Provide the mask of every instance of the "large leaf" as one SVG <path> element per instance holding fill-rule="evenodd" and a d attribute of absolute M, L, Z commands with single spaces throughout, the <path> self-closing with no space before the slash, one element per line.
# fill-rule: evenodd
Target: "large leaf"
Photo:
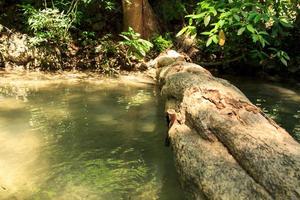
<path fill-rule="evenodd" d="M 210 46 L 210 45 L 212 42 L 213 38 L 211 37 L 209 37 L 208 41 L 207 39 L 206 47 Z"/>
<path fill-rule="evenodd" d="M 246 27 L 249 32 L 254 33 L 255 31 L 254 27 L 250 24 L 249 23 Z"/>
<path fill-rule="evenodd" d="M 211 35 L 213 33 L 211 32 L 203 32 L 200 34 L 205 35 Z"/>
<path fill-rule="evenodd" d="M 193 14 L 185 16 L 188 18 L 196 19 L 200 19 L 204 17 L 206 13 L 207 12 L 205 12 L 198 14 Z"/>
<path fill-rule="evenodd" d="M 234 14 L 233 16 L 236 21 L 240 22 L 240 17 L 238 15 Z"/>
<path fill-rule="evenodd" d="M 218 44 L 218 39 L 217 35 L 213 35 L 212 38 L 213 42 L 216 44 Z"/>
<path fill-rule="evenodd" d="M 280 60 L 286 67 L 288 64 L 287 62 L 284 58 L 280 58 Z"/>
<path fill-rule="evenodd" d="M 187 31 L 189 27 L 187 26 L 183 28 L 177 33 L 176 37 L 180 37 L 182 35 Z"/>
<path fill-rule="evenodd" d="M 210 15 L 206 15 L 208 16 L 205 16 L 204 21 L 204 25 L 207 26 L 208 26 L 209 23 L 211 18 Z"/>

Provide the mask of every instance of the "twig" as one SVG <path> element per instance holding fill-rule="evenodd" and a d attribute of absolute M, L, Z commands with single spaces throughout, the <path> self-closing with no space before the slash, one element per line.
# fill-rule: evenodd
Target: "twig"
<path fill-rule="evenodd" d="M 14 32 L 13 31 L 7 27 L 1 24 L 0 25 L 1 26 L 5 29 L 6 29 L 6 31 L 10 33 L 10 34 Z"/>
<path fill-rule="evenodd" d="M 198 63 L 199 65 L 206 66 L 213 66 L 226 64 L 237 61 L 242 60 L 240 59 L 244 58 L 244 55 L 234 58 L 222 61 L 212 62 L 202 62 Z"/>

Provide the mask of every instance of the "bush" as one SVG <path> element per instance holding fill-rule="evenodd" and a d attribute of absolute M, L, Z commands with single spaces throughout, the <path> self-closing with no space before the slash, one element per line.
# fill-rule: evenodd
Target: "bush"
<path fill-rule="evenodd" d="M 153 38 L 152 40 L 153 46 L 154 44 L 154 49 L 155 49 L 160 52 L 161 52 L 173 46 L 173 43 L 170 36 L 167 33 L 165 37 L 164 37 L 161 35 L 159 35 Z"/>
<path fill-rule="evenodd" d="M 146 40 L 140 38 L 140 34 L 135 32 L 130 26 L 129 29 L 127 32 L 122 32 L 120 35 L 123 39 L 124 40 L 120 42 L 120 44 L 128 48 L 127 54 L 129 55 L 127 56 L 134 56 L 139 59 L 141 59 L 146 56 L 146 53 L 149 52 L 153 45 L 152 43 Z"/>
<path fill-rule="evenodd" d="M 32 5 L 27 4 L 22 6 L 24 12 L 27 17 L 27 23 L 29 28 L 33 33 L 34 37 L 30 41 L 32 45 L 38 45 L 44 42 L 55 43 L 63 42 L 67 42 L 70 38 L 69 30 L 74 20 L 68 15 L 61 12 L 55 8 L 46 8 L 38 10 L 31 6 Z"/>
<path fill-rule="evenodd" d="M 205 41 L 203 46 L 210 47 L 207 51 L 216 52 L 223 56 L 245 55 L 249 55 L 253 58 L 257 58 L 261 60 L 272 58 L 278 58 L 286 66 L 289 58 L 285 50 L 285 39 L 290 36 L 290 32 L 296 17 L 295 8 L 293 4 L 289 1 L 285 0 L 275 2 L 270 0 L 263 1 L 243 0 L 227 0 L 222 2 L 215 0 L 205 0 L 198 3 L 194 13 L 185 17 L 189 19 L 188 26 L 184 27 L 177 35 L 186 34 L 199 37 L 200 41 Z"/>

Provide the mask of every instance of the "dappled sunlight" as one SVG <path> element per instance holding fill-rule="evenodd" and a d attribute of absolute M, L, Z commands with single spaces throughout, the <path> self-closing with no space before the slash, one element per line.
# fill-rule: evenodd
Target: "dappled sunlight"
<path fill-rule="evenodd" d="M 127 104 L 126 107 L 126 109 L 130 109 L 130 107 L 138 106 L 147 102 L 151 99 L 151 96 L 149 92 L 145 92 L 144 90 L 139 90 L 138 93 L 128 96 L 130 95 L 119 97 L 118 99 L 118 103 L 123 103 Z"/>
<path fill-rule="evenodd" d="M 155 123 L 145 123 L 141 125 L 141 131 L 144 132 L 150 132 L 150 133 L 154 131 L 156 127 Z"/>
<path fill-rule="evenodd" d="M 169 151 L 163 145 L 163 139 L 164 135 L 161 130 L 165 131 L 165 124 L 157 124 L 160 119 L 152 89 L 147 86 L 132 86 L 117 79 L 102 78 L 82 73 L 76 74 L 64 73 L 48 77 L 46 73 L 35 72 L 29 73 L 21 72 L 19 74 L 0 76 L 0 168 L 0 199 L 55 199 L 59 200 L 80 199 L 98 200 L 115 199 L 159 199 L 162 195 L 174 199 L 181 199 L 180 190 L 175 174 L 172 158 Z"/>
<path fill-rule="evenodd" d="M 97 115 L 95 119 L 98 122 L 108 125 L 118 125 L 119 123 L 112 115 L 106 114 L 100 114 L 102 115 Z"/>
<path fill-rule="evenodd" d="M 24 109 L 24 107 L 27 105 L 24 102 L 17 100 L 14 98 L 5 98 L 0 96 L 0 109 L 2 111 L 11 111 L 15 110 Z M 1 95 L 1 89 L 0 91 L 0 95 Z"/>
<path fill-rule="evenodd" d="M 54 90 L 61 85 L 80 85 L 81 83 L 85 83 L 90 84 L 87 90 L 91 92 L 107 90 L 125 90 L 129 91 L 133 88 L 148 88 L 153 86 L 153 80 L 149 78 L 139 77 L 135 75 L 127 76 L 121 76 L 118 78 L 112 78 L 93 72 L 67 71 L 63 71 L 52 73 L 40 71 L 15 70 L 11 71 L 8 71 L 0 71 L 0 84 L 3 86 L 9 87 L 9 92 L 13 92 L 20 95 L 25 93 L 29 91 L 46 90 Z"/>
<path fill-rule="evenodd" d="M 146 199 L 157 197 L 162 186 L 161 182 L 156 180 L 155 176 L 145 164 L 142 158 L 137 159 L 129 159 L 138 156 L 136 151 L 128 150 L 121 148 L 116 148 L 111 151 L 109 156 L 104 152 L 100 151 L 92 152 L 94 151 L 81 153 L 78 157 L 74 157 L 61 165 L 52 165 L 50 168 L 51 179 L 48 179 L 42 186 L 42 190 L 31 197 L 42 197 L 46 199 L 59 199 L 63 200 L 72 199 L 116 199 L 121 199 L 128 196 L 131 199 L 138 199 L 139 196 L 147 192 L 150 196 Z M 89 160 L 88 157 L 95 153 L 100 154 L 102 158 Z M 61 174 L 67 174 L 67 176 L 58 176 Z M 149 190 L 144 191 L 145 187 Z"/>

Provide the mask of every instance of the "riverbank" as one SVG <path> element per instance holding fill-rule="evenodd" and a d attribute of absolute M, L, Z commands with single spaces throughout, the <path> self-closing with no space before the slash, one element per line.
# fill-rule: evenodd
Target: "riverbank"
<path fill-rule="evenodd" d="M 123 71 L 143 71 L 147 70 L 146 62 L 168 49 L 174 49 L 186 55 L 189 60 L 202 66 L 216 75 L 249 76 L 284 82 L 290 79 L 300 81 L 300 67 L 299 46 L 297 42 L 300 38 L 299 4 L 295 2 L 281 4 L 275 11 L 280 11 L 280 6 L 287 6 L 284 10 L 274 15 L 273 8 L 274 4 L 269 2 L 253 4 L 253 9 L 239 8 L 239 4 L 234 4 L 210 5 L 212 10 L 216 10 L 214 17 L 207 14 L 204 7 L 192 1 L 182 1 L 170 2 L 161 0 L 148 2 L 146 8 L 140 5 L 130 11 L 126 9 L 126 1 L 63 1 L 30 1 L 21 2 L 16 0 L 10 1 L 0 1 L 0 10 L 3 14 L 0 18 L 0 68 L 19 67 L 33 70 L 37 69 L 49 71 L 64 70 L 85 70 L 112 75 L 123 73 Z M 155 24 L 155 31 L 146 33 L 147 24 L 142 27 L 140 19 L 144 17 Z M 244 10 L 233 17 L 229 14 L 220 21 L 224 9 L 218 9 L 218 6 L 231 10 Z M 143 7 L 143 11 L 147 10 L 148 15 L 138 17 L 139 9 Z M 265 7 L 262 10 L 252 13 L 259 6 Z M 192 13 L 200 12 L 195 19 Z M 214 29 L 210 30 L 215 24 L 219 24 Z M 186 18 L 190 18 L 188 27 Z M 137 30 L 139 25 L 143 30 Z M 131 18 L 136 20 L 129 23 Z M 149 11 L 154 17 L 150 17 Z M 247 24 L 240 23 L 241 20 Z"/>
<path fill-rule="evenodd" d="M 93 72 L 99 75 L 107 75 L 111 76 L 143 73 L 147 76 L 150 69 L 146 62 L 149 61 L 160 53 L 156 51 L 152 51 L 148 56 L 143 59 L 137 59 L 133 57 L 128 57 L 125 49 L 119 45 L 116 39 L 110 38 L 104 38 L 99 40 L 97 44 L 84 46 L 77 46 L 71 43 L 62 47 L 56 45 L 42 46 L 38 47 L 30 46 L 30 36 L 16 32 L 3 31 L 0 37 L 0 68 L 11 71 L 26 70 L 36 71 L 55 72 L 61 73 L 61 71 L 79 71 L 88 73 Z M 292 84 L 298 84 L 300 81 L 299 75 L 300 71 L 290 71 L 294 67 L 284 68 L 280 68 L 275 72 L 273 64 L 266 68 L 259 66 L 254 67 L 249 64 L 239 62 L 235 62 L 228 64 L 211 65 L 205 66 L 206 62 L 201 62 L 196 58 L 192 58 L 203 64 L 205 68 L 218 77 L 227 76 L 252 77 L 259 80 L 267 80 L 271 82 L 278 82 Z M 186 59 L 191 60 L 184 52 Z"/>

